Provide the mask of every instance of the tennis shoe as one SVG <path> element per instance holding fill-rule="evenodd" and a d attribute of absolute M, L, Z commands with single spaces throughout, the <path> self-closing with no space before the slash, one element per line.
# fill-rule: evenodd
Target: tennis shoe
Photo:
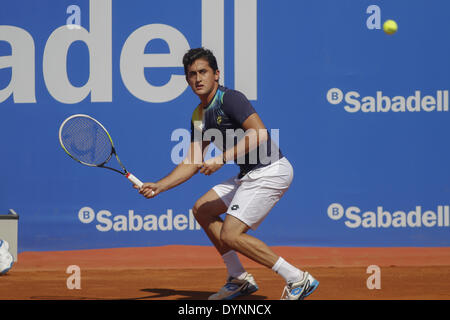
<path fill-rule="evenodd" d="M 253 277 L 249 272 L 244 279 L 241 280 L 230 276 L 227 280 L 226 284 L 216 293 L 210 296 L 207 300 L 230 300 L 236 298 L 240 296 L 245 296 L 257 291 L 259 289 Z"/>
<path fill-rule="evenodd" d="M 9 245 L 7 241 L 5 240 L 0 239 L 0 253 L 3 252 L 9 252 Z"/>
<path fill-rule="evenodd" d="M 314 292 L 320 283 L 311 275 L 307 272 L 305 272 L 302 280 L 298 282 L 292 283 L 288 283 L 285 287 L 282 294 L 281 300 L 302 300 Z"/>
<path fill-rule="evenodd" d="M 6 274 L 12 267 L 14 263 L 14 260 L 12 255 L 8 252 L 0 252 L 0 276 Z"/>

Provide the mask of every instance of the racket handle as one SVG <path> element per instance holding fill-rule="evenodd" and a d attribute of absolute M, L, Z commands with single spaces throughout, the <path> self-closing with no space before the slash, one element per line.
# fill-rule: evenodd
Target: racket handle
<path fill-rule="evenodd" d="M 143 186 L 143 183 L 136 177 L 132 174 L 131 173 L 127 173 L 126 176 L 132 183 L 136 185 L 140 188 Z"/>

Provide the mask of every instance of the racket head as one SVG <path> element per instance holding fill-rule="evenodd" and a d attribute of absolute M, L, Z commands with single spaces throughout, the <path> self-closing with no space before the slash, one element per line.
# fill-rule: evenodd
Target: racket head
<path fill-rule="evenodd" d="M 69 117 L 62 122 L 59 131 L 59 141 L 64 151 L 73 159 L 85 165 L 95 167 L 101 166 L 110 160 L 115 151 L 112 139 L 105 127 L 97 120 L 85 114 L 76 114 Z"/>

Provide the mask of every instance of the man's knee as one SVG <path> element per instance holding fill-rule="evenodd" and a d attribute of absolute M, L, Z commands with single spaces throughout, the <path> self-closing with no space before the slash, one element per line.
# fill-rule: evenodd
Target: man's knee
<path fill-rule="evenodd" d="M 226 212 L 227 208 L 220 198 L 213 198 L 203 197 L 198 199 L 194 205 L 192 209 L 193 214 L 196 219 L 199 223 L 205 221 L 205 222 L 213 220 L 217 220 L 220 214 Z"/>
<path fill-rule="evenodd" d="M 200 223 L 201 223 L 209 218 L 209 215 L 210 213 L 205 202 L 200 199 L 198 200 L 197 200 L 192 209 L 193 214 L 196 220 Z"/>
<path fill-rule="evenodd" d="M 197 221 L 198 221 L 200 216 L 200 212 L 201 204 L 199 200 L 198 199 L 192 208 L 192 210 L 193 214 Z"/>
<path fill-rule="evenodd" d="M 238 239 L 238 234 L 234 233 L 236 232 L 227 231 L 226 229 L 222 228 L 220 235 L 220 241 L 230 248 L 234 249 L 237 247 Z"/>

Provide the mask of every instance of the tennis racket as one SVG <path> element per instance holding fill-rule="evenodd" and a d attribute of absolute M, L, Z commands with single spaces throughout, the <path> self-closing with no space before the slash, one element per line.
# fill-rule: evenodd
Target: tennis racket
<path fill-rule="evenodd" d="M 69 117 L 62 122 L 59 131 L 59 137 L 60 143 L 65 152 L 73 159 L 82 164 L 92 167 L 99 167 L 109 169 L 123 175 L 134 184 L 141 188 L 143 183 L 131 173 L 127 171 L 117 155 L 111 136 L 103 125 L 95 119 L 87 115 L 81 114 L 76 114 Z M 111 159 L 114 154 L 122 170 L 119 170 L 111 167 L 105 166 Z"/>

